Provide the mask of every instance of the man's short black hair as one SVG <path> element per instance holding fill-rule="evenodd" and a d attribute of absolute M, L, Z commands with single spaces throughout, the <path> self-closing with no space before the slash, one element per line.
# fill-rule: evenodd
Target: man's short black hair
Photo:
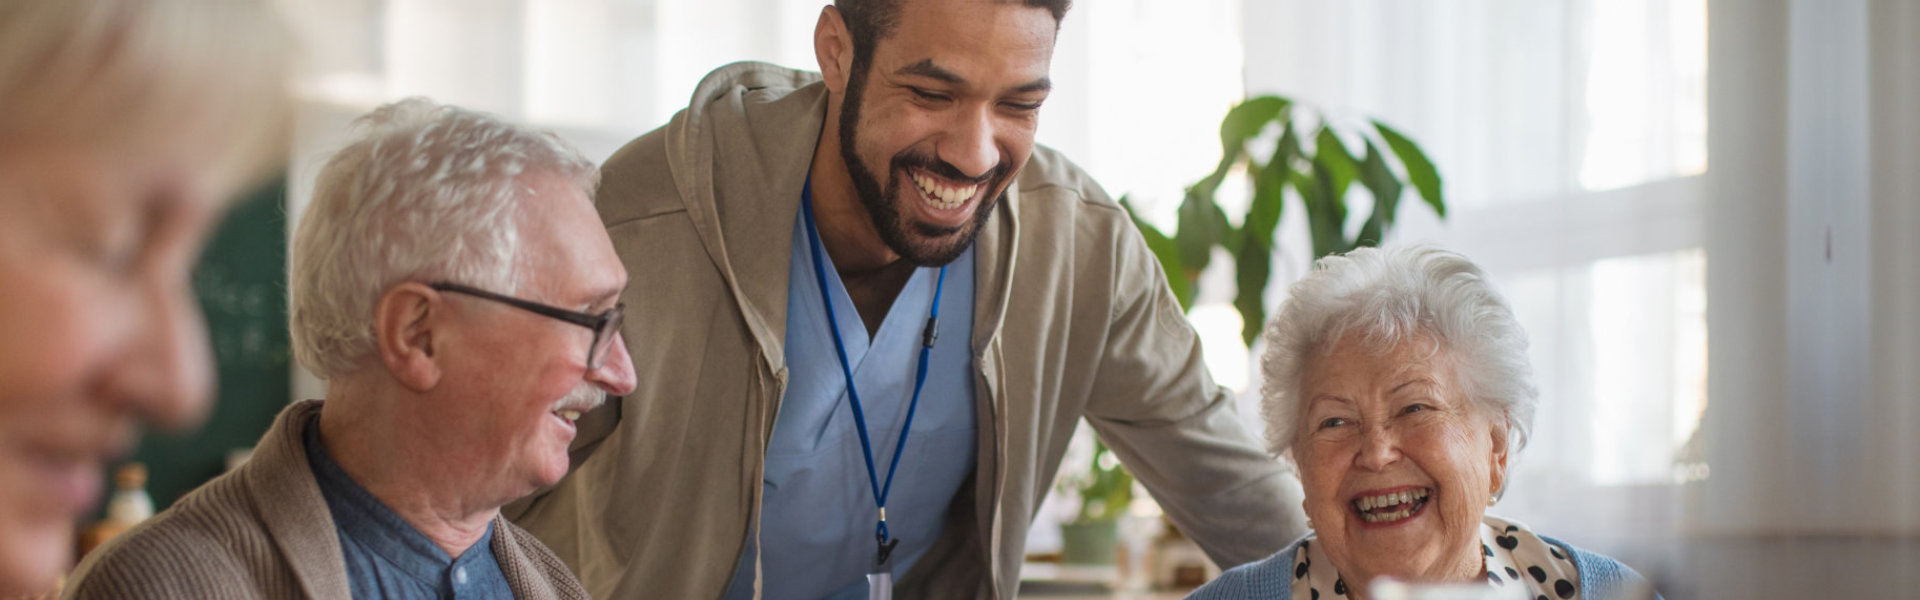
<path fill-rule="evenodd" d="M 834 5 L 841 14 L 852 38 L 854 54 L 851 66 L 856 76 L 863 75 L 871 63 L 874 50 L 878 42 L 890 36 L 896 28 L 901 7 L 906 0 L 834 0 Z M 1058 25 L 1071 6 L 1073 0 L 999 0 L 1004 3 L 1017 3 L 1030 7 L 1048 9 Z M 920 0 L 925 1 L 947 1 L 943 0 Z"/>

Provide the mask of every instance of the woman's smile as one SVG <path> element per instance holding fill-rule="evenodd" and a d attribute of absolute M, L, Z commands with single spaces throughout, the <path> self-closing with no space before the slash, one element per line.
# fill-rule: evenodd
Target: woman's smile
<path fill-rule="evenodd" d="M 1403 524 L 1423 514 L 1433 492 L 1431 487 L 1404 487 L 1364 492 L 1349 502 L 1359 519 L 1368 527 L 1391 527 Z"/>

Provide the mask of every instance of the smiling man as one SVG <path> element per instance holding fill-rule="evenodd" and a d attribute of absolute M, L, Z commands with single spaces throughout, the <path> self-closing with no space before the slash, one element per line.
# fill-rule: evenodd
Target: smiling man
<path fill-rule="evenodd" d="M 76 573 L 70 596 L 82 598 L 586 598 L 581 586 L 537 539 L 500 518 L 500 506 L 560 480 L 568 468 L 567 450 L 579 415 L 634 386 L 632 366 L 619 336 L 620 296 L 627 277 L 588 199 L 597 177 L 594 166 L 551 134 L 526 130 L 480 113 L 411 100 L 381 108 L 360 121 L 369 131 L 326 164 L 295 240 L 290 281 L 292 334 L 296 358 L 329 383 L 326 400 L 295 403 L 281 413 L 245 465 L 179 500 L 172 508 L 92 554 Z"/>
<path fill-rule="evenodd" d="M 507 511 L 567 561 L 597 598 L 860 598 L 896 587 L 898 597 L 1012 598 L 1031 520 L 1082 418 L 1115 449 L 1179 525 L 1225 566 L 1265 557 L 1304 531 L 1290 478 L 1242 430 L 1226 392 L 1209 380 L 1195 336 L 1126 213 L 1077 167 L 1033 140 L 1052 83 L 1049 63 L 1067 0 L 841 0 L 821 12 L 814 38 L 820 74 L 749 63 L 723 67 L 700 83 L 687 110 L 610 158 L 596 202 L 622 260 L 647 289 L 629 290 L 627 330 L 641 383 L 636 392 L 582 418 L 573 474 L 549 492 Z"/>

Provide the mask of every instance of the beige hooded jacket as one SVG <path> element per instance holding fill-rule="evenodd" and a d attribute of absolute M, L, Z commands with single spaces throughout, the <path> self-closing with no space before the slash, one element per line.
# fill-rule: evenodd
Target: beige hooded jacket
<path fill-rule="evenodd" d="M 787 379 L 783 349 L 791 239 L 800 194 L 826 114 L 828 95 L 817 75 L 755 62 L 723 66 L 700 83 L 688 110 L 619 151 L 605 164 L 596 204 L 630 276 L 624 334 L 638 374 L 638 390 L 582 419 L 572 475 L 544 494 L 509 509 L 509 516 L 542 539 L 601 598 L 717 598 L 722 594 L 760 510 L 764 455 Z M 897 597 L 1013 598 L 1031 519 L 1048 490 L 1075 426 L 1084 417 L 1156 497 L 1172 519 L 1224 567 L 1264 558 L 1304 532 L 1297 482 L 1245 433 L 1226 391 L 1210 381 L 1195 334 L 1166 286 L 1162 271 L 1125 213 L 1089 177 L 1054 151 L 1038 147 L 977 238 L 973 348 L 979 440 L 976 473 L 955 498 L 943 536 L 898 584 Z"/>

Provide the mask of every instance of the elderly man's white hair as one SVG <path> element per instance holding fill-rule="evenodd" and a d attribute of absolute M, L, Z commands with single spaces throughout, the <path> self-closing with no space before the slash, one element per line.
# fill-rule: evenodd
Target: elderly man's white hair
<path fill-rule="evenodd" d="M 363 135 L 337 153 L 319 173 L 312 201 L 295 236 L 290 282 L 292 343 L 296 360 L 325 380 L 365 367 L 374 350 L 373 313 L 380 296 L 397 283 L 450 281 L 514 295 L 520 290 L 519 221 L 531 189 L 522 175 L 549 173 L 570 179 L 590 197 L 599 173 L 579 152 L 552 134 L 513 125 L 491 115 L 414 98 L 380 107 L 356 122 Z"/>
<path fill-rule="evenodd" d="M 1491 416 L 1508 418 L 1508 449 L 1515 452 L 1526 446 L 1539 393 L 1533 383 L 1526 334 L 1502 296 L 1494 289 L 1482 270 L 1462 255 L 1428 246 L 1417 245 L 1382 248 L 1365 248 L 1319 260 L 1314 270 L 1289 288 L 1288 299 L 1264 333 L 1267 348 L 1261 361 L 1264 378 L 1262 412 L 1267 428 L 1268 449 L 1275 455 L 1289 457 L 1298 432 L 1304 367 L 1316 353 L 1324 355 L 1349 334 L 1359 334 L 1364 343 L 1382 350 L 1422 334 L 1432 336 L 1473 406 Z"/>

